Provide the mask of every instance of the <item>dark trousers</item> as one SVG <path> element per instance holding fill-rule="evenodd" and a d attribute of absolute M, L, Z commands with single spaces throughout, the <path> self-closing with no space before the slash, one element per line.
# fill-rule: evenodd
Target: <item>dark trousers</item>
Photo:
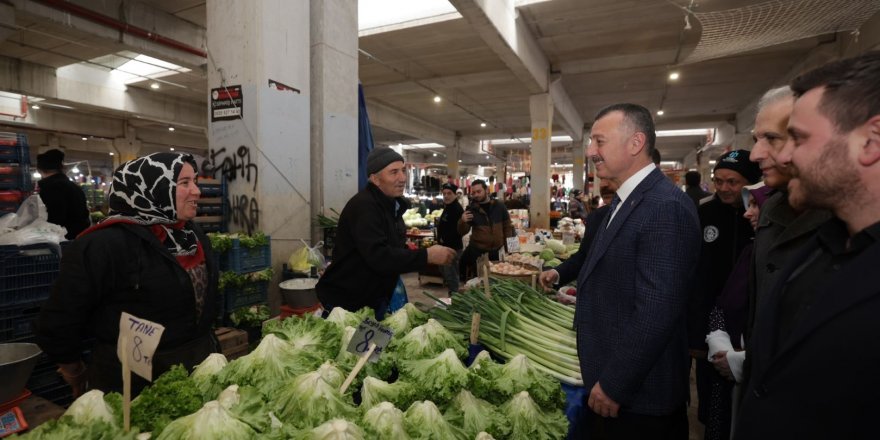
<path fill-rule="evenodd" d="M 484 253 L 488 253 L 490 260 L 497 261 L 499 257 L 499 250 L 490 251 L 488 250 L 482 250 L 470 245 L 465 248 L 461 255 L 459 263 L 459 272 L 465 281 L 477 276 L 476 263 L 477 259 Z"/>
<path fill-rule="evenodd" d="M 645 439 L 660 440 L 688 440 L 689 434 L 686 408 L 683 403 L 681 408 L 672 414 L 664 416 L 654 416 L 637 414 L 621 411 L 616 418 L 604 418 L 594 413 L 585 402 L 582 408 L 581 415 L 575 428 L 569 437 L 572 440 L 579 439 L 598 440 L 641 440 Z"/>

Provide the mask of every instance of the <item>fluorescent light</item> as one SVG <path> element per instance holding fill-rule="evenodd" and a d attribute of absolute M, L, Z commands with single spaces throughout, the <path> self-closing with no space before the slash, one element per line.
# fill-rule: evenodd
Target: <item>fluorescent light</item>
<path fill-rule="evenodd" d="M 528 144 L 532 143 L 530 138 L 509 138 L 507 139 L 494 139 L 486 141 L 494 145 L 517 144 L 519 143 Z M 558 136 L 551 136 L 551 142 L 571 142 L 572 138 L 567 135 L 562 135 Z"/>
<path fill-rule="evenodd" d="M 358 31 L 411 22 L 419 22 L 423 20 L 442 15 L 456 13 L 455 7 L 446 0 L 421 0 L 417 1 L 407 0 L 358 0 Z"/>
<path fill-rule="evenodd" d="M 159 83 L 153 82 L 150 86 L 151 89 L 159 89 L 160 87 Z"/>
<path fill-rule="evenodd" d="M 176 130 L 175 129 L 174 127 L 168 127 L 168 130 L 172 132 Z"/>
<path fill-rule="evenodd" d="M 113 156 L 116 154 L 113 152 L 109 152 L 110 157 L 111 156 Z"/>
<path fill-rule="evenodd" d="M 669 79 L 672 80 L 678 80 L 680 76 L 681 75 L 677 72 L 671 72 L 669 75 Z"/>
<path fill-rule="evenodd" d="M 710 159 L 709 164 L 713 165 L 717 163 L 717 161 L 715 160 L 711 160 Z"/>
<path fill-rule="evenodd" d="M 485 127 L 488 125 L 484 122 L 481 122 L 480 126 L 484 128 Z"/>
<path fill-rule="evenodd" d="M 661 109 L 656 112 L 657 115 L 660 116 L 664 115 L 665 112 Z"/>
<path fill-rule="evenodd" d="M 175 151 L 175 148 L 174 147 L 170 147 L 169 150 L 171 151 Z"/>
<path fill-rule="evenodd" d="M 83 141 L 87 141 L 88 139 L 87 137 L 83 137 L 81 138 Z"/>
<path fill-rule="evenodd" d="M 41 109 L 40 108 L 40 106 L 35 104 L 34 106 L 33 104 L 31 108 L 35 110 Z"/>
<path fill-rule="evenodd" d="M 436 95 L 433 99 L 433 100 L 435 103 L 439 103 L 443 100 L 442 99 L 439 95 Z"/>
<path fill-rule="evenodd" d="M 135 83 L 149 79 L 155 79 L 174 74 L 190 72 L 191 70 L 172 63 L 145 55 L 139 54 L 132 59 L 126 62 L 117 68 L 111 71 L 111 75 L 124 84 L 130 84 Z M 149 86 L 153 89 L 159 89 L 159 84 L 155 82 Z M 123 52 L 117 55 L 124 55 Z"/>
<path fill-rule="evenodd" d="M 693 129 L 665 130 L 660 130 L 656 131 L 656 136 L 659 137 L 689 136 L 705 136 L 713 132 L 715 128 L 697 128 Z"/>

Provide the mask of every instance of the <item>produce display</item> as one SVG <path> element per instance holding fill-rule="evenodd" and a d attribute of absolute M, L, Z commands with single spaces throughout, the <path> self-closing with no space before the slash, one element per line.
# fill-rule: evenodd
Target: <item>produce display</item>
<path fill-rule="evenodd" d="M 148 432 L 155 439 L 283 439 L 352 440 L 382 438 L 407 439 L 563 439 L 569 426 L 560 406 L 561 385 L 529 359 L 511 356 L 509 364 L 498 364 L 483 351 L 468 368 L 463 364 L 468 354 L 465 338 L 409 303 L 382 322 L 397 331 L 378 362 L 362 370 L 360 383 L 340 393 L 340 386 L 357 357 L 344 350 L 362 317 L 373 315 L 369 308 L 353 313 L 338 308 L 325 320 L 309 315 L 267 322 L 262 340 L 253 352 L 228 363 L 222 354 L 211 354 L 190 373 L 178 365 L 161 376 L 132 402 L 132 431 L 122 432 L 121 395 L 94 391 L 81 396 L 59 420 L 45 423 L 22 437 L 35 439 L 106 438 L 143 439 Z"/>
<path fill-rule="evenodd" d="M 419 208 L 412 208 L 404 211 L 403 218 L 404 222 L 407 228 L 418 227 L 426 227 L 430 224 L 433 224 L 437 218 L 441 217 L 443 210 L 441 209 L 428 212 L 425 217 L 422 217 L 419 212 Z"/>
<path fill-rule="evenodd" d="M 220 254 L 227 251 L 232 248 L 234 238 L 238 239 L 241 247 L 248 248 L 253 248 L 269 244 L 269 239 L 263 232 L 257 232 L 251 235 L 236 233 L 232 234 L 222 233 L 209 233 L 207 234 L 211 242 L 213 252 Z"/>
<path fill-rule="evenodd" d="M 527 285 L 517 281 L 493 279 L 491 284 L 491 297 L 486 297 L 482 289 L 470 289 L 457 295 L 450 306 L 435 298 L 438 306 L 431 310 L 431 315 L 444 326 L 464 338 L 470 335 L 472 313 L 479 312 L 481 316 L 478 338 L 479 342 L 509 362 L 518 355 L 525 355 L 531 362 L 532 367 L 570 385 L 583 386 L 576 346 L 576 335 L 573 329 L 574 308 L 554 301 Z"/>
<path fill-rule="evenodd" d="M 506 256 L 506 261 L 527 265 L 539 270 L 543 267 L 545 260 L 538 256 L 534 256 L 529 254 L 523 253 L 514 253 Z"/>
<path fill-rule="evenodd" d="M 497 263 L 490 263 L 490 272 L 497 274 L 506 275 L 523 276 L 528 275 L 537 274 L 539 270 L 527 268 L 523 266 L 505 262 L 501 262 Z"/>

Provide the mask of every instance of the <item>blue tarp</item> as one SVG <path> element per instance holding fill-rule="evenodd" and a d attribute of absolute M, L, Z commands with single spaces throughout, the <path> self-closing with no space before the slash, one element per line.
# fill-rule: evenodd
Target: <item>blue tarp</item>
<path fill-rule="evenodd" d="M 373 138 L 369 119 L 366 108 L 362 84 L 358 84 L 358 124 L 359 122 L 358 132 L 358 190 L 362 189 L 366 186 L 367 180 L 366 165 L 368 153 L 374 148 L 373 143 Z"/>

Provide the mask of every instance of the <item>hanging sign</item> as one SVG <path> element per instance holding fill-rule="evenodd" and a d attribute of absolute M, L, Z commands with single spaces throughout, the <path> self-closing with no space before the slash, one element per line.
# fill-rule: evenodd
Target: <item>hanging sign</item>
<path fill-rule="evenodd" d="M 240 119 L 243 115 L 243 98 L 242 89 L 240 85 L 211 88 L 211 121 L 233 120 Z"/>

